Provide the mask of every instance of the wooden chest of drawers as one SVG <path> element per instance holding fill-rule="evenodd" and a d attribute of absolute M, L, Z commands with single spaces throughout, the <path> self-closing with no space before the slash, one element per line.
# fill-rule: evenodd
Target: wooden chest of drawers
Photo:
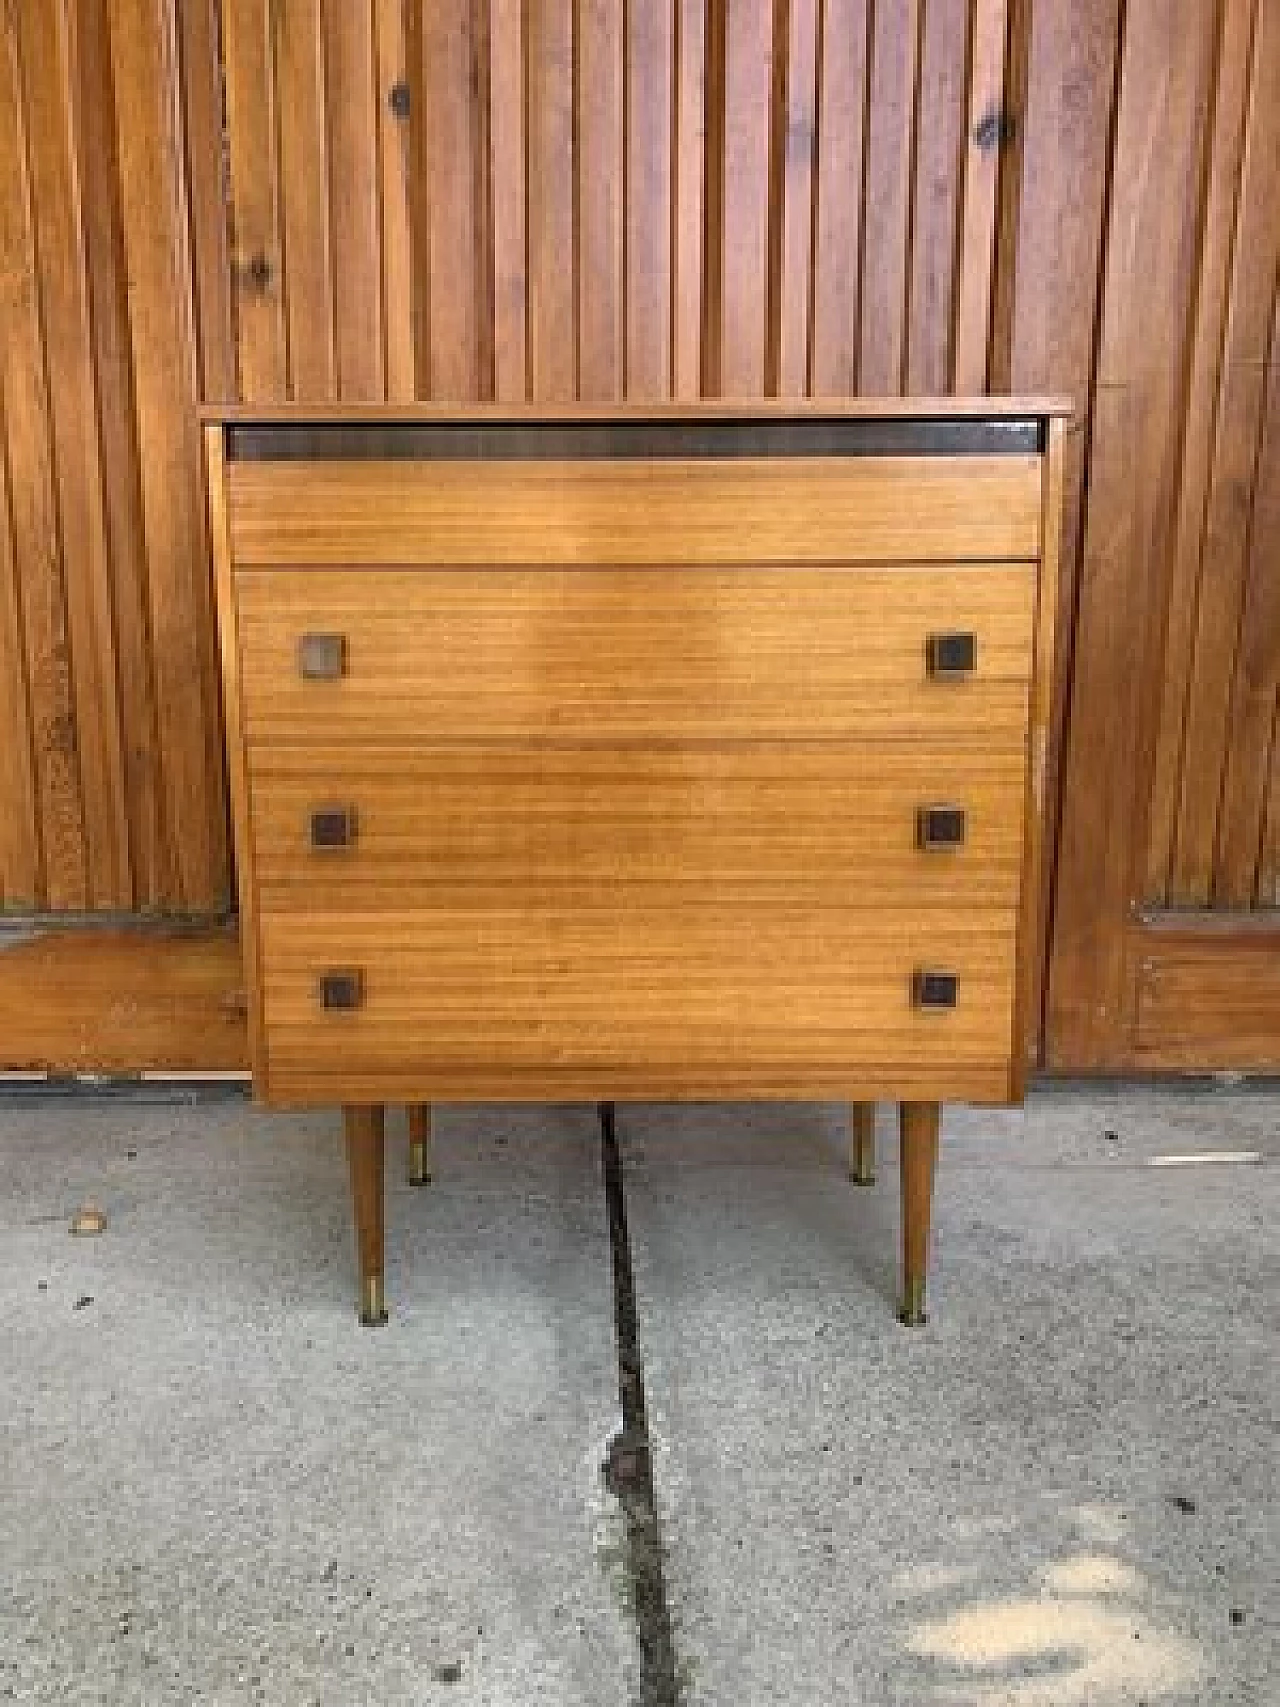
<path fill-rule="evenodd" d="M 869 1110 L 880 1097 L 903 1105 L 904 1317 L 920 1320 L 940 1102 L 1017 1100 L 1035 1028 L 1042 900 L 1039 849 L 1061 477 L 1062 412 L 1049 404 L 991 401 L 684 410 L 226 412 L 206 426 L 255 1092 L 271 1105 L 344 1104 L 359 1231 L 364 1319 L 382 1316 L 382 1107 L 409 1104 L 421 1147 L 433 1099 L 853 1098 L 856 1174 L 868 1175 Z"/>

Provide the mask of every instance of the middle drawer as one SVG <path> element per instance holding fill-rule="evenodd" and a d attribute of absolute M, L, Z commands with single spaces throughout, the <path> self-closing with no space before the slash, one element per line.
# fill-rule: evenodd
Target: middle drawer
<path fill-rule="evenodd" d="M 1017 748 L 922 750 L 890 744 L 784 744 L 683 748 L 491 746 L 396 749 L 257 749 L 250 752 L 249 777 L 257 878 L 274 909 L 312 906 L 325 895 L 365 906 L 403 906 L 407 890 L 428 885 L 602 883 L 764 885 L 837 898 L 843 906 L 1014 905 L 1022 853 L 1025 761 Z"/>

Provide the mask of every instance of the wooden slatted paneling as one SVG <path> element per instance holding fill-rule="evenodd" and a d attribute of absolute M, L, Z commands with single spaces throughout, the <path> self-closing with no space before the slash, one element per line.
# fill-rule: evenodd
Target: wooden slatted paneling
<path fill-rule="evenodd" d="M 1255 977 L 1263 913 L 1279 903 L 1267 866 L 1267 831 L 1280 681 L 1280 539 L 1274 525 L 1280 410 L 1275 341 L 1280 230 L 1280 9 L 1270 0 L 1229 0 L 1216 11 L 1185 0 L 1128 9 L 1116 63 L 1116 104 L 1078 614 L 1059 862 L 1050 1012 L 1050 1062 L 1075 1069 L 1119 1065 L 1280 1066 L 1280 1038 L 1261 1017 L 1275 1008 L 1268 981 Z M 1253 1023 L 1245 1015 L 1251 982 L 1261 1006 Z"/>
<path fill-rule="evenodd" d="M 10 824 L 0 888 L 10 909 L 223 909 L 230 890 L 196 407 L 198 393 L 187 182 L 181 147 L 177 37 L 169 8 L 101 0 L 75 6 L 59 2 L 8 7 L 0 24 L 0 180 L 0 336 L 6 461 L 4 633 L 7 787 L 0 814 Z"/>
<path fill-rule="evenodd" d="M 1153 686 L 1148 671 L 1167 600 L 1181 436 L 1180 389 L 1185 382 L 1184 330 L 1192 310 L 1199 199 L 1186 191 L 1201 181 L 1214 61 L 1213 14 L 1197 0 L 1164 0 L 1129 13 L 1123 45 L 1115 148 L 1139 164 L 1122 179 L 1113 174 L 1092 433 L 1093 478 L 1083 544 L 1082 593 L 1076 637 L 1077 657 L 1087 668 L 1092 690 L 1073 694 L 1064 786 L 1069 804 L 1060 841 L 1060 886 L 1055 925 L 1053 1007 L 1057 1046 L 1067 1058 L 1101 1066 L 1093 1051 L 1125 1017 L 1127 936 L 1113 927 L 1135 900 L 1136 866 L 1150 790 L 1134 790 L 1135 775 L 1150 774 L 1141 754 Z M 1137 563 L 1145 567 L 1146 598 L 1135 609 L 1126 599 Z M 1138 257 L 1160 254 L 1163 268 L 1155 286 Z"/>
<path fill-rule="evenodd" d="M 228 869 L 226 815 L 221 796 L 223 772 L 209 543 L 201 464 L 201 434 L 195 417 L 198 377 L 188 206 L 183 175 L 179 108 L 174 99 L 178 50 L 172 9 L 162 0 L 110 0 L 111 38 L 115 89 L 131 91 L 128 101 L 117 101 L 123 234 L 148 601 L 147 612 L 157 720 L 158 768 L 172 850 L 174 891 L 156 900 L 190 910 L 205 910 L 225 889 Z"/>
<path fill-rule="evenodd" d="M 1059 840 L 1049 1059 L 1066 1068 L 1156 1061 L 1164 1006 L 1141 981 L 1153 948 L 1141 908 L 1252 915 L 1280 905 L 1280 740 L 1277 736 L 1280 437 L 1276 279 L 1280 231 L 1280 9 L 1275 0 L 1081 0 L 1068 6 L 1013 0 L 317 0 L 13 0 L 0 10 L 0 829 L 0 903 L 10 911 L 226 913 L 231 886 L 196 404 L 203 400 L 678 398 L 1005 390 L 1069 394 L 1078 406 L 1065 443 L 1059 670 L 1047 780 Z"/>
<path fill-rule="evenodd" d="M 30 133 L 35 114 L 27 101 L 18 14 L 11 7 L 0 18 L 3 87 L 0 91 L 0 321 L 0 386 L 2 390 L 12 568 L 11 701 L 27 700 L 28 722 L 14 732 L 15 747 L 24 739 L 30 750 L 34 786 L 26 806 L 35 805 L 38 858 L 5 874 L 5 893 L 8 903 L 46 901 L 56 907 L 83 907 L 88 901 L 86 806 L 76 742 L 79 719 L 70 664 L 69 621 L 57 500 L 33 196 Z M 55 113 L 59 91 L 48 91 Z"/>

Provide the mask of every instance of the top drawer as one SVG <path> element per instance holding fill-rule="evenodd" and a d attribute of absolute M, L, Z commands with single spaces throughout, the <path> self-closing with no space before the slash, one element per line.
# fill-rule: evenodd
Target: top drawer
<path fill-rule="evenodd" d="M 694 565 L 1032 559 L 1041 551 L 1041 460 L 1032 454 L 849 458 L 718 458 L 586 462 L 364 461 L 231 462 L 226 471 L 232 558 L 239 565 L 509 565 L 620 566 L 678 562 Z"/>
<path fill-rule="evenodd" d="M 1020 744 L 1025 737 L 1035 575 L 1021 564 L 940 567 L 609 570 L 246 571 L 236 578 L 243 726 L 249 743 L 402 743 L 506 739 L 674 741 L 924 738 L 936 743 Z"/>

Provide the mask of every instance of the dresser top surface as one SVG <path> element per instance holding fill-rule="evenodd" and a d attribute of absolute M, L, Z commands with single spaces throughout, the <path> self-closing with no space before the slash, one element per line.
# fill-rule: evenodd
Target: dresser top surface
<path fill-rule="evenodd" d="M 705 400 L 694 403 L 661 402 L 626 404 L 433 403 L 203 404 L 198 413 L 204 422 L 302 424 L 336 422 L 351 426 L 385 427 L 390 424 L 481 424 L 516 422 L 526 425 L 583 422 L 668 421 L 802 419 L 858 420 L 1035 419 L 1072 416 L 1072 400 L 1059 396 L 1000 396 L 974 397 L 894 397 L 876 398 Z"/>

